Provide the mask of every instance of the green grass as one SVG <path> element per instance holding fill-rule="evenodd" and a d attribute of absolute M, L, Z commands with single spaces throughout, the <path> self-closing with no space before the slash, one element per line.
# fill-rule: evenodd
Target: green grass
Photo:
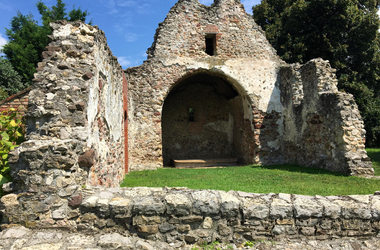
<path fill-rule="evenodd" d="M 193 189 L 210 189 L 227 191 L 231 190 L 258 193 L 286 193 L 310 195 L 339 195 L 362 194 L 371 194 L 380 189 L 380 180 L 345 176 L 341 174 L 313 168 L 308 168 L 291 165 L 282 165 L 260 166 L 251 165 L 252 166 L 199 169 L 182 169 L 166 168 L 155 171 L 150 171 L 132 172 L 126 176 L 121 185 L 123 187 L 134 187 L 138 186 L 157 187 L 187 187 Z M 373 160 L 376 173 L 380 175 L 380 149 L 368 149 L 369 155 Z"/>
<path fill-rule="evenodd" d="M 368 149 L 366 149 L 368 155 L 371 159 L 373 164 L 373 167 L 375 171 L 375 176 L 380 176 L 380 149 L 370 148 Z"/>

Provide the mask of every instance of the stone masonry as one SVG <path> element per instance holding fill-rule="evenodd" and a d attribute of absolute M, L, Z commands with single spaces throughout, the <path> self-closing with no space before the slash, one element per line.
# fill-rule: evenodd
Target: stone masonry
<path fill-rule="evenodd" d="M 135 145 L 129 148 L 129 166 L 131 170 L 154 169 L 163 165 L 168 166 L 172 159 L 207 159 L 236 157 L 241 164 L 273 164 L 294 163 L 306 166 L 322 168 L 352 175 L 373 176 L 372 165 L 364 149 L 365 132 L 362 120 L 352 96 L 338 91 L 336 77 L 328 62 L 320 59 L 313 60 L 304 65 L 287 65 L 278 56 L 266 39 L 263 31 L 245 11 L 243 6 L 238 0 L 217 0 L 210 6 L 204 6 L 197 0 L 180 0 L 170 11 L 165 20 L 159 24 L 152 47 L 148 49 L 148 59 L 141 66 L 130 68 L 125 71 L 129 85 L 129 145 Z"/>
<path fill-rule="evenodd" d="M 19 199 L 23 204 L 24 215 L 19 217 L 20 222 L 32 223 L 43 218 L 35 214 L 48 208 L 40 203 L 44 201 L 64 209 L 71 205 L 81 202 L 82 188 L 86 186 L 98 186 L 113 187 L 118 186 L 124 175 L 124 135 L 123 98 L 123 74 L 122 69 L 106 44 L 106 39 L 103 32 L 96 27 L 89 26 L 80 22 L 68 23 L 64 21 L 60 21 L 50 24 L 53 31 L 50 44 L 42 54 L 44 59 L 38 66 L 34 81 L 34 87 L 29 96 L 28 111 L 25 115 L 27 124 L 27 141 L 10 153 L 9 160 L 14 183 L 8 183 L 4 190 L 25 194 Z"/>
<path fill-rule="evenodd" d="M 33 221 L 25 207 L 20 201 L 21 195 L 11 194 L 1 198 L 4 225 L 3 229 L 15 226 L 17 224 L 36 229 L 63 229 L 90 234 L 103 232 L 108 234 L 116 232 L 137 236 L 140 238 L 157 242 L 164 242 L 174 245 L 210 243 L 216 241 L 239 245 L 247 241 L 267 240 L 280 241 L 330 241 L 336 239 L 347 240 L 352 239 L 363 240 L 376 239 L 380 231 L 380 195 L 320 196 L 310 196 L 283 194 L 258 194 L 235 191 L 192 190 L 185 188 L 153 188 L 137 187 L 135 188 L 102 188 L 84 189 L 82 193 L 83 202 L 79 203 L 71 202 L 59 205 L 53 201 L 57 198 L 51 197 L 42 201 L 27 201 L 32 204 L 31 208 L 38 220 Z M 124 247 L 132 243 L 128 239 Z"/>
<path fill-rule="evenodd" d="M 171 243 L 186 242 L 190 244 L 217 240 L 239 244 L 246 240 L 282 238 L 286 239 L 329 240 L 348 237 L 367 238 L 377 237 L 379 231 L 380 202 L 377 195 L 336 197 L 312 197 L 282 194 L 250 194 L 232 191 L 189 190 L 185 188 L 144 188 L 122 189 L 118 187 L 125 173 L 138 170 L 154 169 L 170 164 L 172 159 L 222 158 L 234 157 L 242 164 L 275 164 L 292 163 L 342 172 L 348 175 L 373 176 L 372 164 L 364 149 L 365 132 L 363 123 L 353 97 L 337 90 L 335 73 L 326 60 L 314 59 L 304 65 L 288 65 L 279 58 L 266 39 L 262 30 L 246 12 L 239 0 L 216 0 L 212 6 L 204 6 L 196 0 L 179 0 L 158 28 L 152 46 L 148 51 L 148 59 L 140 66 L 122 70 L 107 44 L 104 32 L 97 27 L 78 22 L 59 21 L 49 24 L 53 31 L 36 73 L 33 88 L 29 93 L 28 111 L 25 115 L 27 123 L 27 141 L 10 153 L 10 167 L 14 181 L 2 187 L 9 194 L 1 198 L 0 207 L 3 228 L 19 225 L 39 229 L 60 228 L 82 231 L 102 231 L 122 230 L 146 239 Z"/>

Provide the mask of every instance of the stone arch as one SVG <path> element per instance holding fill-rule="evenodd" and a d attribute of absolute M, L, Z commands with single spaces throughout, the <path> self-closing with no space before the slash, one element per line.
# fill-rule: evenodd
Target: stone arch
<path fill-rule="evenodd" d="M 163 164 L 167 166 L 172 159 L 180 160 L 187 159 L 196 159 L 237 158 L 239 163 L 252 163 L 254 153 L 249 148 L 249 141 L 253 142 L 254 136 L 251 127 L 250 119 L 246 119 L 251 102 L 243 87 L 236 81 L 220 72 L 201 69 L 188 74 L 184 76 L 173 85 L 167 95 L 163 104 L 161 125 L 162 127 L 162 142 Z"/>

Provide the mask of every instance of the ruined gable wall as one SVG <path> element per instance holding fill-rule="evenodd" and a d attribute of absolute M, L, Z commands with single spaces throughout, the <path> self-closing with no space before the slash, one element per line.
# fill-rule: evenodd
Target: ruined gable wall
<path fill-rule="evenodd" d="M 68 23 L 64 21 L 60 21 L 50 24 L 53 30 L 52 41 L 43 53 L 43 61 L 39 63 L 38 71 L 34 80 L 34 89 L 30 92 L 28 110 L 26 117 L 28 127 L 27 132 L 27 140 L 11 154 L 10 163 L 14 181 L 10 188 L 15 192 L 21 193 L 19 201 L 22 206 L 15 211 L 15 219 L 27 221 L 33 224 L 35 220 L 46 220 L 50 223 L 58 222 L 51 219 L 63 220 L 76 213 L 75 206 L 81 202 L 81 191 L 83 186 L 95 186 L 100 185 L 110 187 L 118 186 L 123 177 L 124 160 L 122 107 L 123 103 L 122 90 L 122 72 L 120 66 L 108 47 L 103 32 L 96 27 L 92 27 L 81 22 Z"/>
<path fill-rule="evenodd" d="M 330 67 L 328 62 L 321 59 L 314 59 L 304 65 L 294 64 L 283 68 L 281 72 L 281 98 L 284 105 L 284 154 L 287 162 L 294 163 L 304 166 L 323 168 L 347 174 L 356 175 L 373 176 L 372 164 L 365 151 L 365 132 L 363 122 L 356 104 L 352 95 L 337 91 L 337 81 L 334 70 Z"/>
<path fill-rule="evenodd" d="M 280 100 L 279 82 L 277 77 L 280 66 L 282 62 L 266 39 L 260 27 L 256 25 L 252 17 L 245 12 L 242 4 L 238 1 L 217 1 L 211 6 L 204 6 L 197 0 L 181 0 L 171 9 L 164 22 L 160 24 L 155 36 L 155 40 L 152 46 L 148 51 L 148 60 L 141 66 L 127 69 L 126 73 L 131 93 L 129 103 L 129 119 L 130 145 L 135 145 L 129 149 L 132 170 L 151 168 L 162 164 L 161 131 L 161 117 L 163 104 L 167 96 L 176 84 L 185 77 L 200 71 L 222 76 L 239 92 L 243 103 L 244 123 L 241 127 L 243 143 L 248 150 L 245 163 L 282 163 L 281 144 L 282 125 L 281 116 L 282 106 Z M 205 34 L 211 32 L 216 33 L 216 55 L 210 56 L 205 53 Z"/>

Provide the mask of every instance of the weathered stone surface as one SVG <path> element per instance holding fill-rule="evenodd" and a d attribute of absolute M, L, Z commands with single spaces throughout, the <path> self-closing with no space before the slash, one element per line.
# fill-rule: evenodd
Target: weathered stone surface
<path fill-rule="evenodd" d="M 357 218 L 366 219 L 371 219 L 371 210 L 368 206 L 368 205 L 363 204 L 352 201 L 344 200 L 335 200 L 334 203 L 340 206 L 341 206 L 341 210 L 342 216 L 346 219 L 353 219 Z"/>
<path fill-rule="evenodd" d="M 78 163 L 80 167 L 89 167 L 93 166 L 94 162 L 94 160 L 95 152 L 92 150 L 90 150 L 86 152 L 78 158 Z"/>
<path fill-rule="evenodd" d="M 167 205 L 167 213 L 182 216 L 189 215 L 192 207 L 192 203 L 191 201 L 186 195 L 182 194 L 170 194 L 165 197 L 165 198 Z"/>
<path fill-rule="evenodd" d="M 98 246 L 106 248 L 111 248 L 116 249 L 121 248 L 125 248 L 132 245 L 132 243 L 130 239 L 119 234 L 115 233 L 111 234 L 108 234 L 101 236 L 98 242 Z"/>
<path fill-rule="evenodd" d="M 205 229 L 211 229 L 213 224 L 213 222 L 212 218 L 208 217 L 205 217 L 204 222 L 203 220 L 202 227 Z"/>
<path fill-rule="evenodd" d="M 175 230 L 175 226 L 171 224 L 167 223 L 163 223 L 163 224 L 159 226 L 159 228 L 160 232 L 165 233 L 172 231 L 174 228 Z"/>
<path fill-rule="evenodd" d="M 41 244 L 28 247 L 25 247 L 20 250 L 59 250 L 63 244 L 64 243 L 52 243 L 50 244 Z"/>
<path fill-rule="evenodd" d="M 154 247 L 148 243 L 141 241 L 137 241 L 136 244 L 136 249 L 143 250 L 154 250 Z"/>
<path fill-rule="evenodd" d="M 235 217 L 239 213 L 240 203 L 241 203 L 239 199 L 237 199 L 234 195 L 221 191 L 219 191 L 219 194 L 221 198 L 221 204 L 220 208 L 222 216 L 227 217 Z"/>
<path fill-rule="evenodd" d="M 371 212 L 373 218 L 377 220 L 379 220 L 380 218 L 380 197 L 377 197 L 375 195 L 372 199 Z"/>
<path fill-rule="evenodd" d="M 139 225 L 137 226 L 138 232 L 142 233 L 153 234 L 158 233 L 158 225 Z"/>
<path fill-rule="evenodd" d="M 131 210 L 130 206 L 130 201 L 129 199 L 119 198 L 115 198 L 111 200 L 109 204 L 110 206 L 111 211 L 116 214 L 122 214 L 126 213 Z"/>
<path fill-rule="evenodd" d="M 74 207 L 79 206 L 82 202 L 82 193 L 79 194 L 74 196 L 72 196 L 69 200 L 68 205 Z"/>
<path fill-rule="evenodd" d="M 143 216 L 137 216 L 133 217 L 133 225 L 156 225 L 161 224 L 162 221 L 161 217 L 157 216 L 147 216 L 141 215 Z"/>
<path fill-rule="evenodd" d="M 295 214 L 297 218 L 322 217 L 323 208 L 311 197 L 305 196 L 300 196 L 296 195 L 295 198 L 294 204 Z"/>
<path fill-rule="evenodd" d="M 186 225 L 188 224 L 184 225 L 179 225 L 178 227 L 178 231 L 184 233 L 182 232 L 187 232 L 191 230 L 191 229 L 190 225 Z"/>
<path fill-rule="evenodd" d="M 206 190 L 201 190 L 203 191 L 197 191 L 193 193 L 192 192 L 193 204 L 193 212 L 197 214 L 218 214 L 219 212 L 220 206 L 217 198 L 215 194 L 210 191 Z"/>
<path fill-rule="evenodd" d="M 133 213 L 139 214 L 154 215 L 162 214 L 166 211 L 166 207 L 164 203 L 157 199 L 152 197 L 147 197 L 139 200 L 134 203 L 133 209 Z"/>
<path fill-rule="evenodd" d="M 91 208 L 95 207 L 99 199 L 99 197 L 95 196 L 91 196 L 89 197 L 82 202 L 84 203 L 80 204 L 85 207 Z"/>
<path fill-rule="evenodd" d="M 95 233 L 94 235 L 90 236 L 81 233 L 57 230 L 56 232 L 43 230 L 43 231 L 34 230 L 19 239 L 5 239 L 0 237 L 0 250 L 10 250 L 36 250 L 44 249 L 48 250 L 55 249 L 59 250 L 63 249 L 70 250 L 98 250 L 121 249 L 146 249 L 169 250 L 180 249 L 185 250 L 200 247 L 195 245 L 187 245 L 183 242 L 179 241 L 175 241 L 169 244 L 157 241 L 149 241 L 133 236 L 123 236 L 119 234 L 113 234 L 117 237 L 109 237 L 110 234 Z M 379 239 L 357 239 L 347 238 L 328 240 L 316 240 L 317 236 L 313 236 L 309 239 L 293 239 L 289 241 L 280 240 L 283 234 L 278 235 L 275 239 L 267 240 L 262 239 L 251 248 L 248 249 L 270 249 L 274 250 L 287 249 L 299 250 L 310 249 L 351 249 L 358 250 L 362 249 L 375 250 L 379 249 L 380 243 Z M 207 233 L 201 232 L 196 232 L 185 237 L 185 241 L 194 243 L 202 239 L 205 243 L 209 238 Z M 238 243 L 225 242 L 214 246 L 214 248 L 225 249 L 237 249 L 241 248 Z M 245 243 L 244 237 L 240 245 Z M 352 234 L 359 231 L 351 231 Z M 234 238 L 237 239 L 238 235 Z"/>
<path fill-rule="evenodd" d="M 4 239 L 13 238 L 18 239 L 23 237 L 24 236 L 28 233 L 30 232 L 30 230 L 24 227 L 13 227 L 15 228 L 11 228 L 4 233 L 4 234 L 0 237 Z"/>
<path fill-rule="evenodd" d="M 341 207 L 335 203 L 325 198 L 326 197 L 317 196 L 318 200 L 318 201 L 322 206 L 323 204 L 323 215 L 334 219 L 339 218 L 341 214 Z"/>
<path fill-rule="evenodd" d="M 291 218 L 293 215 L 293 205 L 282 199 L 278 199 L 274 198 L 271 204 L 270 215 L 273 218 Z"/>
<path fill-rule="evenodd" d="M 248 198 L 243 200 L 243 210 L 244 218 L 247 219 L 264 219 L 268 217 L 269 213 L 269 205 L 262 199 L 250 199 Z"/>
<path fill-rule="evenodd" d="M 231 234 L 232 233 L 232 229 L 227 226 L 228 225 L 223 224 L 219 224 L 218 227 L 218 233 L 223 236 L 227 236 Z"/>

